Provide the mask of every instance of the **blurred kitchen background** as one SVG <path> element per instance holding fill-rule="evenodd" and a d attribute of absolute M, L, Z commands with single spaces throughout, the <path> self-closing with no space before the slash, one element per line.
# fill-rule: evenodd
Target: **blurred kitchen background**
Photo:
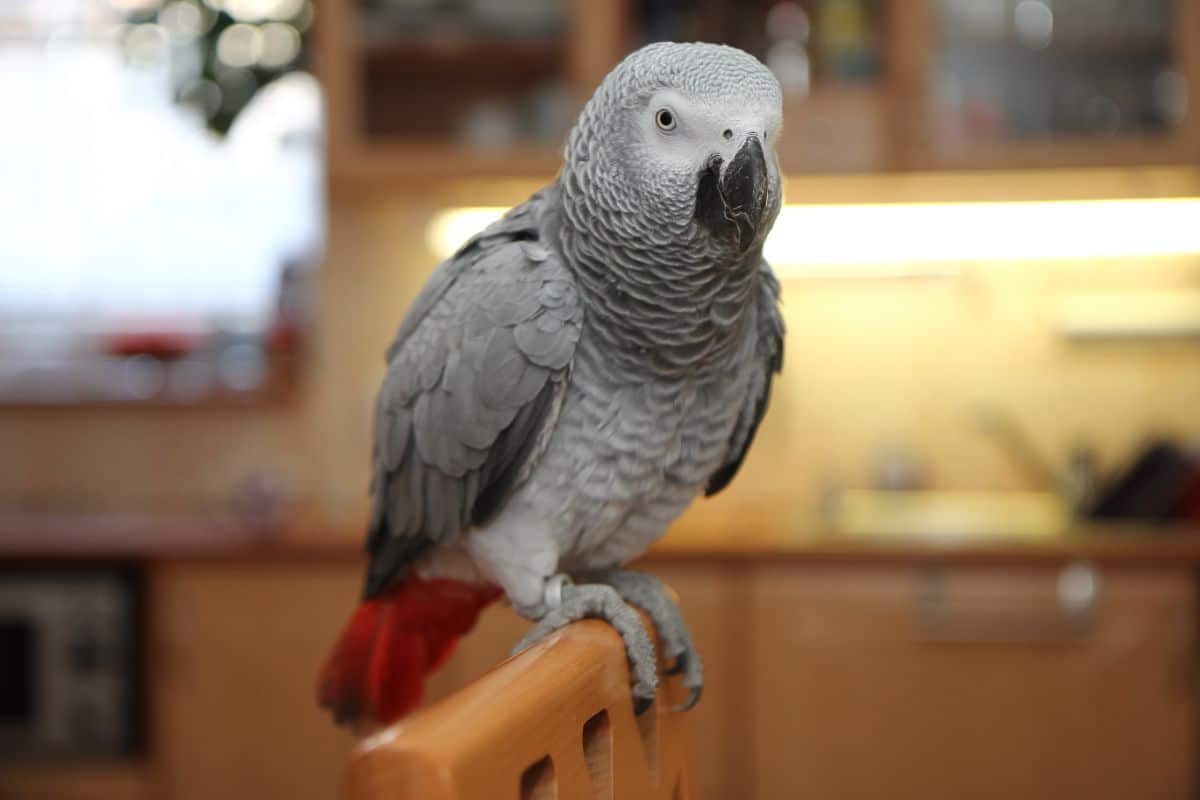
<path fill-rule="evenodd" d="M 351 739 L 316 710 L 314 673 L 358 595 L 368 476 L 369 415 L 388 340 L 433 265 L 474 229 L 554 177 L 565 132 L 594 85 L 629 50 L 656 39 L 724 41 L 754 52 L 776 73 L 785 92 L 786 207 L 767 250 L 784 283 L 788 361 L 756 445 L 731 489 L 694 507 L 642 564 L 675 586 L 707 662 L 707 688 L 691 724 L 703 797 L 1196 797 L 1200 788 L 1200 58 L 1200 0 L 5 0 L 0 22 L 0 798 L 325 798 L 337 796 Z M 494 607 L 434 683 L 435 698 L 497 663 L 524 627 L 507 608 Z"/>

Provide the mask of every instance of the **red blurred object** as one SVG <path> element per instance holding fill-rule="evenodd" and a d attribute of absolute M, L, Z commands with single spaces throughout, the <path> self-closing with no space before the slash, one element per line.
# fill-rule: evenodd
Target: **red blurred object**
<path fill-rule="evenodd" d="M 1200 522 L 1200 464 L 1197 463 L 1190 480 L 1183 493 L 1180 505 L 1180 513 L 1186 520 Z"/>
<path fill-rule="evenodd" d="M 116 355 L 128 356 L 142 354 L 148 354 L 164 360 L 178 358 L 201 349 L 204 344 L 204 337 L 195 333 L 161 330 L 163 331 L 133 331 L 111 334 L 105 338 L 105 350 Z"/>
<path fill-rule="evenodd" d="M 281 353 L 289 353 L 298 351 L 302 345 L 303 331 L 289 322 L 280 320 L 273 324 L 267 333 L 266 340 L 269 349 L 274 352 Z"/>

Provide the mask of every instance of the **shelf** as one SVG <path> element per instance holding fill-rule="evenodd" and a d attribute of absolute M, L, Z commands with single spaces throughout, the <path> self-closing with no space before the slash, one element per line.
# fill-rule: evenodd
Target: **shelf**
<path fill-rule="evenodd" d="M 1147 522 L 1097 524 L 1085 521 L 1074 524 L 1063 534 L 1033 540 L 1002 535 L 946 540 L 931 536 L 875 537 L 840 535 L 829 531 L 819 519 L 773 506 L 734 515 L 697 508 L 689 511 L 645 557 L 655 561 L 719 561 L 901 563 L 961 563 L 965 564 L 1054 563 L 1078 559 L 1120 563 L 1200 565 L 1200 526 L 1186 522 L 1158 525 Z M 266 529 L 254 527 L 232 515 L 216 513 L 88 513 L 8 512 L 0 514 L 0 561 L 85 560 L 214 561 L 248 563 L 314 562 L 319 563 L 356 563 L 363 558 L 362 525 L 329 526 L 298 512 L 295 520 Z"/>
<path fill-rule="evenodd" d="M 929 139 L 916 154 L 913 166 L 922 169 L 1048 168 L 1169 165 L 1193 162 L 1200 158 L 1200 145 L 1170 132 L 1159 136 L 1121 137 L 1112 138 L 1069 136 L 1039 139 L 1003 139 L 991 141 L 973 141 L 960 145 Z"/>
<path fill-rule="evenodd" d="M 513 82 L 542 78 L 561 69 L 566 59 L 566 51 L 561 42 L 538 40 L 491 40 L 453 39 L 409 40 L 390 38 L 367 43 L 363 51 L 364 64 L 368 72 L 379 70 L 387 72 L 389 80 L 413 80 L 424 81 L 433 76 L 440 81 L 483 79 L 490 82 Z"/>
<path fill-rule="evenodd" d="M 535 39 L 512 40 L 435 39 L 426 41 L 408 41 L 391 38 L 367 44 L 362 53 L 362 127 L 360 131 L 360 158 L 371 162 L 370 171 L 419 176 L 427 169 L 453 175 L 456 171 L 496 174 L 516 169 L 523 172 L 547 167 L 542 157 L 555 151 L 558 145 L 539 147 L 541 131 L 527 130 L 536 91 L 557 81 L 567 57 L 562 43 Z M 471 113 L 483 112 L 483 130 L 500 123 L 503 142 L 488 150 L 455 140 L 464 135 Z M 506 109 L 498 122 L 493 111 L 498 102 Z"/>
<path fill-rule="evenodd" d="M 217 385 L 196 395 L 159 391 L 144 397 L 130 395 L 113 386 L 89 379 L 87 374 L 77 369 L 68 370 L 56 377 L 52 387 L 40 389 L 30 388 L 22 392 L 20 386 L 9 386 L 0 395 L 0 411 L 135 409 L 238 409 L 271 408 L 284 405 L 295 397 L 298 386 L 300 368 L 294 359 L 276 359 L 268 364 L 268 373 L 259 386 L 243 391 Z"/>
<path fill-rule="evenodd" d="M 535 177 L 549 181 L 555 176 L 561 163 L 561 153 L 558 148 L 523 145 L 493 150 L 473 149 L 451 141 L 415 141 L 406 143 L 371 143 L 347 154 L 344 159 L 335 159 L 331 165 L 331 179 L 335 190 L 372 185 L 395 185 L 396 181 L 417 180 L 459 179 L 473 177 L 485 178 Z"/>
<path fill-rule="evenodd" d="M 1112 33 L 1055 35 L 1045 48 L 1030 48 L 1013 36 L 945 35 L 938 45 L 945 50 L 967 50 L 977 53 L 982 50 L 1004 52 L 1016 56 L 1032 58 L 1059 58 L 1065 56 L 1074 56 L 1117 59 L 1153 55 L 1169 56 L 1172 44 L 1169 33 Z"/>
<path fill-rule="evenodd" d="M 1010 169 L 1172 165 L 1193 162 L 1200 158 L 1200 145 L 1174 135 L 1114 138 L 1062 137 L 1051 139 L 1009 139 L 953 145 L 928 138 L 904 164 L 897 163 L 887 128 L 887 96 L 881 88 L 832 88 L 816 90 L 808 100 L 786 103 L 783 135 L 778 148 L 783 168 L 788 174 L 855 173 L 887 172 L 910 168 L 926 170 L 963 169 Z M 526 145 L 492 151 L 471 149 L 450 141 L 419 141 L 408 143 L 372 143 L 331 163 L 331 179 L 335 190 L 391 186 L 409 180 L 460 180 L 466 178 L 526 178 L 543 182 L 552 180 L 561 165 L 561 151 L 556 147 Z"/>

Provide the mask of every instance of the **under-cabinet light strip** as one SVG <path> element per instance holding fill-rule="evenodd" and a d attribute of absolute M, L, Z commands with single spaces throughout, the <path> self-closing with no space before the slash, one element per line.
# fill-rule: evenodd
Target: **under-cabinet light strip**
<path fill-rule="evenodd" d="M 914 264 L 954 262 L 1092 258 L 1200 254 L 1200 197 L 1070 201 L 785 205 L 765 246 L 765 256 L 781 273 L 803 277 L 806 267 Z M 427 245 L 440 259 L 450 255 L 468 238 L 504 213 L 501 207 L 461 207 L 436 213 L 427 230 Z"/>

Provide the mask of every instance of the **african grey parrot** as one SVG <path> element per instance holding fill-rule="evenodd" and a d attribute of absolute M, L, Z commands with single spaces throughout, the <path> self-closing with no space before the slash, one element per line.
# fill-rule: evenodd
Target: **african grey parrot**
<path fill-rule="evenodd" d="M 774 147 L 781 125 L 781 90 L 760 61 L 736 48 L 707 44 L 657 43 L 633 52 L 604 79 L 570 134 L 556 181 L 470 240 L 439 266 L 412 305 L 387 354 L 388 369 L 376 403 L 369 557 L 363 600 L 323 668 L 318 695 L 339 722 L 389 722 L 417 705 L 426 674 L 442 662 L 485 605 L 504 593 L 518 613 L 536 623 L 516 650 L 581 617 L 603 617 L 622 635 L 630 661 L 635 701 L 647 707 L 658 689 L 653 644 L 629 603 L 644 608 L 691 692 L 686 708 L 695 703 L 702 687 L 701 665 L 678 609 L 652 576 L 619 569 L 650 546 L 701 492 L 712 495 L 726 486 L 739 468 L 767 406 L 772 377 L 782 366 L 784 328 L 778 307 L 780 287 L 762 256 L 763 242 L 781 206 L 781 178 Z"/>

